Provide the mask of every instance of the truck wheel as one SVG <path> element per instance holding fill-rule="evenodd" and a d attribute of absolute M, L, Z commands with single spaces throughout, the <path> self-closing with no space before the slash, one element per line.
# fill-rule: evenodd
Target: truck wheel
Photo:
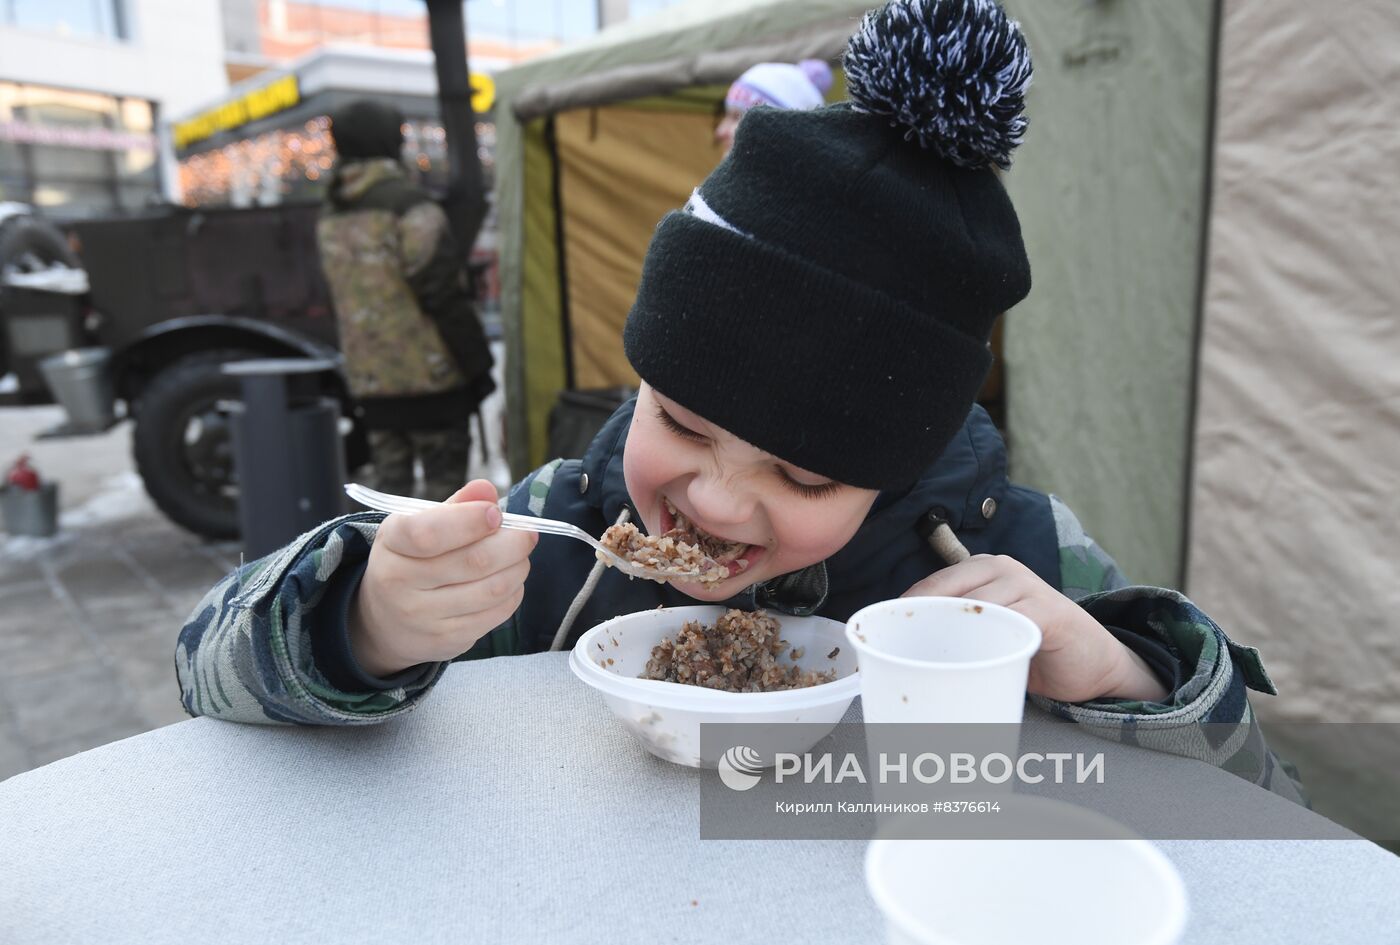
<path fill-rule="evenodd" d="M 181 358 L 156 374 L 143 390 L 135 411 L 136 420 L 133 435 L 133 457 L 146 489 L 157 506 L 174 522 L 200 535 L 218 539 L 236 538 L 239 533 L 237 492 L 229 416 L 217 406 L 219 401 L 237 400 L 240 395 L 238 380 L 221 374 L 220 367 L 224 362 L 264 356 L 244 348 L 200 352 Z"/>

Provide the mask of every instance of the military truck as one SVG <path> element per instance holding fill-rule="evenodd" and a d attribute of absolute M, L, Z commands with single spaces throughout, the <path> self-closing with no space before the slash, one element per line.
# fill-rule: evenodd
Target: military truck
<path fill-rule="evenodd" d="M 38 365 L 49 354 L 87 348 L 107 353 L 111 397 L 121 408 L 113 418 L 133 421 L 133 457 L 150 495 L 163 512 L 183 527 L 210 537 L 234 537 L 238 532 L 237 493 L 226 404 L 238 398 L 238 383 L 220 372 L 221 364 L 239 359 L 298 356 L 339 360 L 335 319 L 316 248 L 317 203 L 288 203 L 263 208 L 196 208 L 168 205 L 118 219 L 77 221 L 59 227 L 15 203 L 0 205 L 0 405 L 53 402 Z M 425 0 L 449 167 L 447 191 L 442 200 L 459 246 L 473 246 L 488 209 L 474 130 L 463 7 L 459 0 Z M 353 469 L 369 457 L 344 378 L 338 373 L 321 377 L 322 392 L 341 402 L 348 467 Z M 86 274 L 86 289 L 63 293 L 36 288 L 46 278 Z M 69 425 L 52 435 L 88 435 L 110 424 L 105 420 L 95 426 Z M 490 260 L 479 257 L 468 266 L 478 287 Z M 487 319 L 488 338 L 500 333 Z"/>
<path fill-rule="evenodd" d="M 61 227 L 13 207 L 0 223 L 0 404 L 40 404 L 54 401 L 38 367 L 43 358 L 65 350 L 100 348 L 109 353 L 110 390 L 119 404 L 113 417 L 132 421 L 134 462 L 153 500 L 175 523 L 210 537 L 233 537 L 238 531 L 237 499 L 226 403 L 238 397 L 237 381 L 220 373 L 222 363 L 246 358 L 303 356 L 338 360 L 335 318 L 317 257 L 315 238 L 316 204 L 238 209 L 155 208 L 135 217 L 67 223 Z M 344 406 L 348 466 L 364 462 L 366 451 L 343 377 L 328 373 L 320 384 Z M 41 277 L 86 272 L 87 292 L 40 291 Z M 100 428 L 66 425 L 49 435 L 80 435 L 102 432 Z"/>

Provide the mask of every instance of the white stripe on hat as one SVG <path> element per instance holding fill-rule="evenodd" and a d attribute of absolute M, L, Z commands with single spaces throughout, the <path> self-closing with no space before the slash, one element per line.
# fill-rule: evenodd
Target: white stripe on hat
<path fill-rule="evenodd" d="M 684 212 L 691 214 L 705 222 L 713 224 L 745 237 L 749 236 L 722 218 L 709 206 L 696 187 L 684 208 Z"/>

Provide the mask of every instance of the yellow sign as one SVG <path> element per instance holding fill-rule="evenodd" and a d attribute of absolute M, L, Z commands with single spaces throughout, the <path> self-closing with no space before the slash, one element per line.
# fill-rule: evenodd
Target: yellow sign
<path fill-rule="evenodd" d="M 301 100 L 296 75 L 288 74 L 267 85 L 198 115 L 191 119 L 173 124 L 172 132 L 176 149 L 180 150 L 214 135 L 285 110 L 298 104 Z M 496 87 L 492 77 L 482 73 L 471 73 L 469 77 L 472 110 L 479 116 L 488 112 L 494 104 Z"/>
<path fill-rule="evenodd" d="M 472 91 L 471 104 L 473 112 L 477 115 L 481 115 L 489 111 L 494 103 L 496 91 L 494 80 L 490 75 L 479 73 L 470 73 L 469 78 L 469 85 Z"/>
<path fill-rule="evenodd" d="M 176 149 L 182 149 L 193 143 L 206 139 L 221 131 L 229 130 L 295 106 L 301 99 L 295 74 L 290 74 L 186 121 L 175 123 L 172 130 Z"/>

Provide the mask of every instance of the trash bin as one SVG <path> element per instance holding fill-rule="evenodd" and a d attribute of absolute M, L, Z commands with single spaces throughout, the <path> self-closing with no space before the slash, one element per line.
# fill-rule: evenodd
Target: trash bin
<path fill-rule="evenodd" d="M 94 347 L 72 349 L 44 358 L 39 365 L 41 373 L 52 394 L 68 415 L 69 426 L 73 432 L 99 432 L 110 427 L 114 419 L 114 405 L 115 397 L 110 368 L 111 353 L 107 348 Z"/>
<path fill-rule="evenodd" d="M 239 360 L 222 365 L 222 372 L 240 379 L 242 401 L 228 404 L 239 498 L 239 515 L 245 554 L 250 560 L 274 551 L 309 529 L 345 512 L 345 466 L 339 425 L 340 401 L 322 395 L 317 375 L 337 369 L 335 361 L 316 359 Z"/>
<path fill-rule="evenodd" d="M 638 391 L 634 388 L 621 386 L 603 389 L 561 390 L 549 416 L 547 451 L 549 456 L 581 457 L 612 414 Z"/>
<path fill-rule="evenodd" d="M 3 518 L 5 531 L 12 536 L 50 537 L 57 532 L 58 524 L 57 502 L 58 488 L 54 482 L 44 482 L 35 490 L 21 488 L 8 484 L 0 486 L 0 514 Z"/>

